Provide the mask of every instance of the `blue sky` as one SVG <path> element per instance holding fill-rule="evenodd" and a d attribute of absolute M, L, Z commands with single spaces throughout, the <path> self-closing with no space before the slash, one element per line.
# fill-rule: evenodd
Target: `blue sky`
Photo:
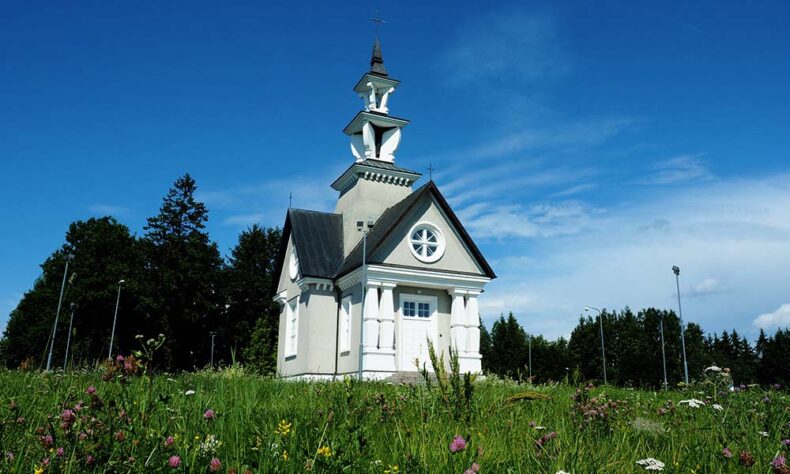
<path fill-rule="evenodd" d="M 381 32 L 385 62 L 392 76 L 404 81 L 389 103 L 392 114 L 411 119 L 397 155 L 397 164 L 422 171 L 432 162 L 436 180 L 499 275 L 480 302 L 486 323 L 512 309 L 529 331 L 552 337 L 569 334 L 585 305 L 611 308 L 676 307 L 672 264 L 680 265 L 685 317 L 711 332 L 733 327 L 754 338 L 758 329 L 790 324 L 790 38 L 787 2 L 713 2 L 543 2 L 391 2 L 380 12 L 387 21 Z M 6 5 L 0 23 L 0 231 L 3 235 L 0 280 L 0 326 L 39 273 L 39 264 L 62 243 L 68 223 L 110 213 L 139 234 L 176 177 L 191 172 L 210 211 L 209 233 L 226 254 L 241 230 L 250 224 L 281 225 L 291 191 L 295 207 L 332 210 L 336 195 L 328 186 L 353 160 L 342 129 L 363 104 L 350 89 L 367 67 L 373 35 L 371 2 L 107 2 L 17 2 Z"/>

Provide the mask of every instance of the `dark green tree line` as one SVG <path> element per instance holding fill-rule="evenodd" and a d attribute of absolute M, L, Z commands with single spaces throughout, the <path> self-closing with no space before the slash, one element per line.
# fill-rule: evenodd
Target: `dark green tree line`
<path fill-rule="evenodd" d="M 205 228 L 209 213 L 204 204 L 195 199 L 196 183 L 188 174 L 177 180 L 167 194 L 157 215 L 149 218 L 142 238 L 134 237 L 128 228 L 110 216 L 73 222 L 66 233 L 65 243 L 41 264 L 42 273 L 11 314 L 0 344 L 0 359 L 9 367 L 17 367 L 23 363 L 34 368 L 45 366 L 66 259 L 70 254 L 69 274 L 53 347 L 53 367 L 63 367 L 69 320 L 73 303 L 74 317 L 69 360 L 74 365 L 88 365 L 107 358 L 119 281 L 123 280 L 112 354 L 127 354 L 139 345 L 134 336 L 141 334 L 147 338 L 165 334 L 167 340 L 158 364 L 169 371 L 206 366 L 210 357 L 210 331 L 218 332 L 215 360 L 229 362 L 233 353 L 238 354 L 237 360 L 260 365 L 259 371 L 272 370 L 276 343 L 276 309 L 271 300 L 271 281 L 281 230 L 255 226 L 242 233 L 227 262 L 222 259 L 216 244 L 211 241 Z M 252 352 L 251 336 L 257 327 L 262 347 Z"/>

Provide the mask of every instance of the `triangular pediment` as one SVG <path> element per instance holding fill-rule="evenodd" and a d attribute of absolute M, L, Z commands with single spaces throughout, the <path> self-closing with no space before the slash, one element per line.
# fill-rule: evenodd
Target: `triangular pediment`
<path fill-rule="evenodd" d="M 367 262 L 371 264 L 380 264 L 456 273 L 474 274 L 494 278 L 495 274 L 447 202 L 441 194 L 435 184 L 431 181 L 400 202 L 388 209 L 378 220 L 368 236 L 367 249 Z M 414 233 L 423 229 L 432 229 L 441 245 L 441 256 L 421 254 L 413 249 L 415 242 L 412 238 Z M 362 250 L 361 245 L 354 249 L 344 263 L 339 276 L 349 272 L 361 265 Z"/>

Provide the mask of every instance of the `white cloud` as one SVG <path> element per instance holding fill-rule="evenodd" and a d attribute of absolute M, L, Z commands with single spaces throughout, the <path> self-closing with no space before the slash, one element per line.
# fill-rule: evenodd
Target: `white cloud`
<path fill-rule="evenodd" d="M 600 214 L 600 210 L 592 208 L 578 201 L 564 201 L 553 203 L 541 203 L 526 207 L 518 204 L 508 205 L 496 205 L 485 203 L 479 203 L 461 210 L 459 214 L 465 223 L 466 228 L 478 238 L 494 238 L 498 239 L 513 238 L 546 237 L 575 234 L 580 232 L 591 223 L 593 216 Z"/>
<path fill-rule="evenodd" d="M 790 327 L 790 304 L 782 304 L 778 309 L 770 313 L 761 314 L 761 315 L 754 319 L 753 324 L 756 328 L 765 329 L 785 328 Z"/>
<path fill-rule="evenodd" d="M 493 266 L 500 278 L 490 284 L 480 304 L 487 321 L 501 313 L 511 310 L 534 331 L 553 337 L 569 334 L 586 304 L 620 310 L 627 305 L 634 309 L 652 306 L 676 310 L 677 303 L 672 265 L 680 265 L 682 290 L 684 319 L 702 324 L 704 330 L 715 331 L 735 328 L 748 335 L 755 309 L 786 295 L 787 270 L 790 261 L 790 174 L 756 179 L 723 179 L 701 183 L 644 200 L 609 207 L 603 212 L 574 212 L 572 207 L 562 212 L 546 212 L 545 222 L 559 222 L 558 228 L 569 231 L 552 233 L 541 228 L 541 221 L 530 214 L 531 206 L 492 212 L 501 226 L 512 225 L 517 231 L 509 231 L 512 238 L 503 242 L 483 227 L 473 226 L 469 231 L 487 254 L 498 253 L 501 259 L 524 257 L 528 265 Z M 484 214 L 488 209 L 483 207 L 476 210 Z M 563 237 L 545 239 L 551 235 Z M 704 297 L 690 298 L 691 294 Z"/>
<path fill-rule="evenodd" d="M 224 225 L 236 226 L 245 227 L 249 226 L 253 224 L 261 224 L 264 220 L 265 214 L 261 213 L 253 213 L 249 214 L 245 214 L 233 215 L 227 217 L 222 221 Z"/>
<path fill-rule="evenodd" d="M 512 89 L 523 87 L 534 81 L 548 77 L 562 77 L 572 69 L 567 55 L 560 46 L 555 23 L 549 16 L 525 11 L 521 9 L 508 8 L 492 12 L 459 27 L 453 46 L 447 50 L 439 62 L 439 68 L 448 82 L 459 87 L 484 83 L 489 89 L 494 83 Z"/>
<path fill-rule="evenodd" d="M 669 159 L 656 162 L 652 164 L 650 173 L 644 179 L 640 180 L 640 184 L 657 185 L 669 185 L 694 181 L 704 181 L 713 179 L 713 176 L 709 170 L 708 163 L 701 159 L 705 154 L 700 152 L 699 154 L 677 156 Z"/>

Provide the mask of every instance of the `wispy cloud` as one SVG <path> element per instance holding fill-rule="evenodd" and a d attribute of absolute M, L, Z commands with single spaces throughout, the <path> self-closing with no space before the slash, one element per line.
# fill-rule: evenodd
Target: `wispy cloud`
<path fill-rule="evenodd" d="M 550 237 L 575 234 L 590 226 L 594 217 L 602 211 L 590 207 L 580 202 L 572 201 L 536 204 L 529 207 L 516 204 L 512 205 L 502 205 L 480 204 L 462 210 L 459 214 L 472 234 L 478 239 L 497 238 L 495 239 Z"/>
<path fill-rule="evenodd" d="M 639 181 L 640 184 L 655 185 L 671 185 L 693 181 L 707 181 L 714 178 L 709 169 L 708 163 L 702 159 L 704 153 L 689 155 L 681 155 L 665 160 L 654 162 L 651 166 L 647 176 Z"/>
<path fill-rule="evenodd" d="M 576 185 L 558 192 L 552 193 L 550 197 L 554 198 L 571 196 L 595 189 L 598 185 L 594 183 L 584 183 L 582 184 Z"/>
<path fill-rule="evenodd" d="M 504 85 L 509 88 L 523 87 L 534 81 L 548 77 L 560 77 L 571 71 L 571 64 L 565 51 L 560 47 L 556 24 L 550 16 L 515 8 L 505 8 L 478 18 L 458 29 L 458 34 L 452 47 L 447 50 L 439 62 L 439 70 L 453 72 L 444 76 L 451 85 L 462 86 L 484 84 L 488 88 Z"/>
<path fill-rule="evenodd" d="M 512 310 L 530 327 L 550 337 L 566 335 L 572 328 L 585 305 L 620 309 L 627 305 L 636 309 L 651 306 L 673 309 L 677 306 L 672 265 L 680 265 L 684 318 L 701 324 L 704 329 L 712 331 L 735 328 L 752 336 L 753 309 L 786 293 L 786 270 L 790 265 L 790 174 L 748 179 L 719 179 L 682 187 L 661 197 L 608 206 L 599 214 L 592 214 L 581 204 L 577 213 L 571 207 L 563 214 L 547 214 L 546 220 L 560 222 L 559 231 L 580 229 L 576 232 L 557 233 L 563 238 L 541 239 L 540 221 L 523 208 L 492 223 L 512 236 L 505 245 L 482 226 L 470 230 L 484 248 L 503 247 L 510 260 L 523 258 L 524 265 L 501 264 L 494 267 L 499 276 L 489 287 L 480 305 L 488 323 L 501 312 Z M 783 320 L 787 308 L 782 308 L 759 320 L 761 325 Z M 525 214 L 530 227 L 525 227 L 521 213 Z M 477 212 L 484 214 L 489 209 L 484 207 Z M 477 232 L 489 235 L 482 240 Z M 516 231 L 509 231 L 514 222 Z"/>
<path fill-rule="evenodd" d="M 246 227 L 255 224 L 259 224 L 264 222 L 265 214 L 261 213 L 254 213 L 250 214 L 246 214 L 232 215 L 227 217 L 223 219 L 222 223 L 225 225 L 241 227 Z"/>
<path fill-rule="evenodd" d="M 99 215 L 123 216 L 129 214 L 131 210 L 126 207 L 116 205 L 104 204 L 95 204 L 88 207 L 89 211 L 94 214 Z"/>
<path fill-rule="evenodd" d="M 758 328 L 767 330 L 779 328 L 786 328 L 790 327 L 790 304 L 783 304 L 773 312 L 761 314 L 753 320 L 753 325 Z"/>

